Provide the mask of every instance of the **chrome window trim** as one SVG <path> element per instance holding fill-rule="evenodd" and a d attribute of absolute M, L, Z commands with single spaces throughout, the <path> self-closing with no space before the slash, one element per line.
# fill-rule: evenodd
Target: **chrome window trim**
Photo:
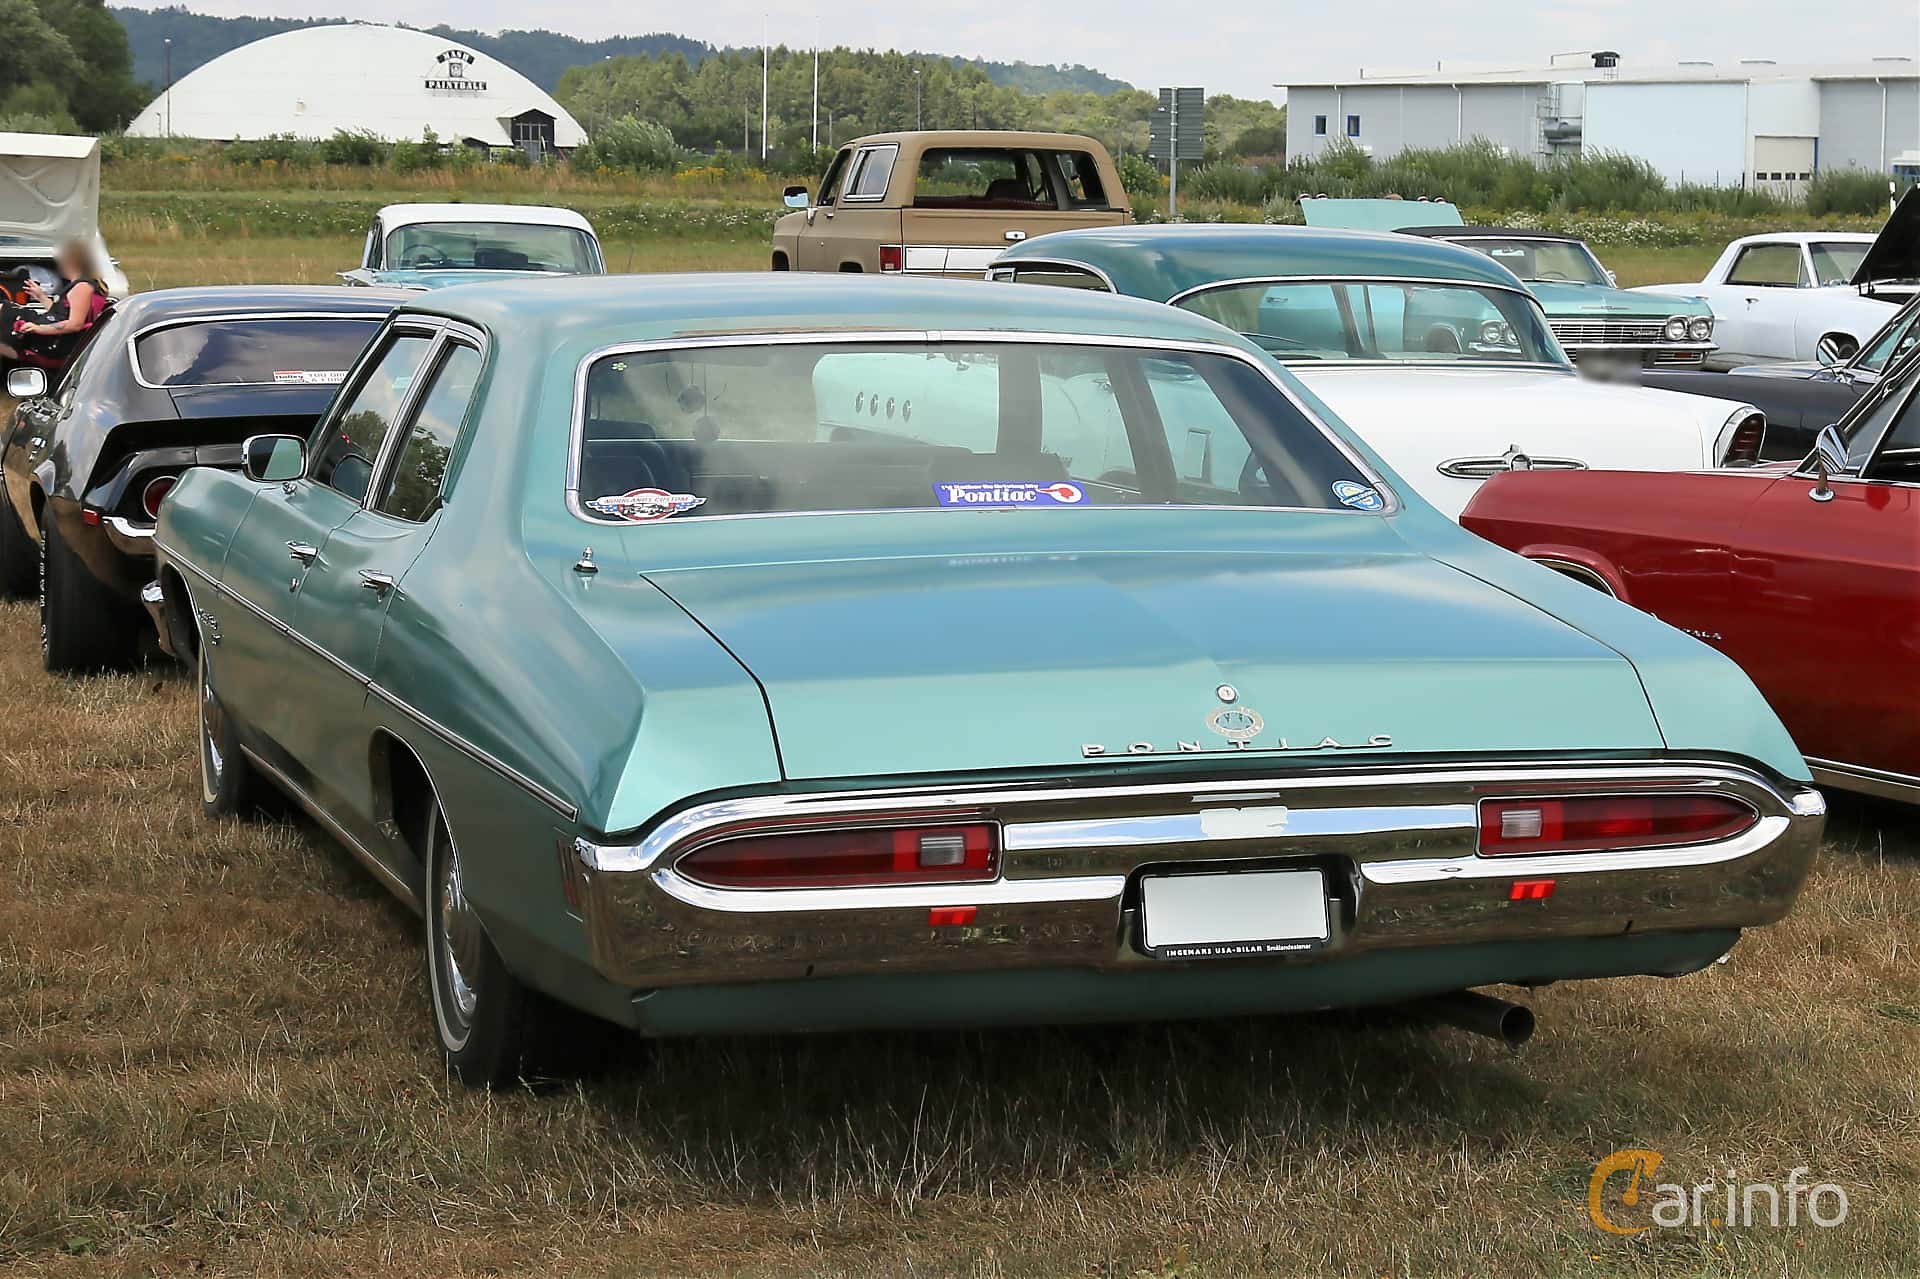
<path fill-rule="evenodd" d="M 607 345 L 587 352 L 576 366 L 564 482 L 564 500 L 567 511 L 581 521 L 600 528 L 628 528 L 628 523 L 592 515 L 581 505 L 579 488 L 586 416 L 587 382 L 592 366 L 609 357 L 671 351 L 750 346 L 971 343 L 978 345 L 1054 345 L 1122 348 L 1231 357 L 1260 373 L 1383 497 L 1384 507 L 1379 512 L 1311 507 L 1185 505 L 1116 507 L 1127 510 L 1219 510 L 1256 513 L 1281 512 L 1382 517 L 1403 509 L 1395 491 L 1367 461 L 1278 375 L 1277 362 L 1230 344 L 1186 338 L 1156 338 L 1042 331 L 909 329 L 893 330 L 747 333 L 669 338 Z M 824 516 L 916 513 L 941 514 L 921 508 L 859 508 L 846 510 L 758 512 L 676 518 L 675 525 L 721 520 L 806 518 Z"/>
<path fill-rule="evenodd" d="M 1539 564 L 1601 592 L 1611 598 L 1618 598 L 1611 586 L 1601 575 L 1584 565 L 1553 556 L 1531 557 L 1531 562 Z"/>
<path fill-rule="evenodd" d="M 1016 272 L 1022 269 L 1031 268 L 1080 271 L 1090 275 L 1101 281 L 1107 292 L 1123 296 L 1108 273 L 1093 264 L 1066 258 L 1024 257 L 998 262 L 988 268 L 987 277 L 989 281 L 1007 283 L 1019 283 L 1018 279 L 998 279 L 994 273 L 1000 271 Z"/>
<path fill-rule="evenodd" d="M 859 147 L 849 162 L 847 175 L 842 180 L 842 193 L 836 198 L 834 208 L 848 204 L 879 204 L 885 201 L 890 188 L 894 169 L 898 166 L 900 147 L 899 143 L 881 143 Z M 867 195 L 848 195 L 845 189 L 864 174 L 865 165 L 876 152 L 889 151 L 893 153 L 890 159 L 887 180 L 879 194 Z"/>
<path fill-rule="evenodd" d="M 301 646 L 450 746 L 510 782 L 569 822 L 578 820 L 578 807 L 431 717 L 330 652 L 186 560 L 175 549 L 156 541 L 156 549 L 164 561 L 206 584 L 217 597 L 237 603 L 268 627 L 270 632 L 278 634 Z"/>
<path fill-rule="evenodd" d="M 170 329 L 208 324 L 249 321 L 344 320 L 374 324 L 376 338 L 387 321 L 389 311 L 371 310 L 365 312 L 343 311 L 317 312 L 266 312 L 228 313 L 173 317 L 146 325 L 132 333 L 126 341 L 126 355 L 136 383 L 144 389 L 159 391 L 277 387 L 287 385 L 273 382 L 157 383 L 149 381 L 140 364 L 137 351 L 137 343 L 148 335 Z M 344 385 L 355 366 L 350 364 L 340 385 Z"/>
<path fill-rule="evenodd" d="M 1243 277 L 1215 281 L 1185 289 L 1166 299 L 1166 305 L 1179 306 L 1188 299 L 1218 290 L 1253 285 L 1340 283 L 1434 286 L 1498 290 L 1522 299 L 1536 314 L 1542 327 L 1555 346 L 1559 346 L 1559 341 L 1539 299 L 1526 289 L 1501 283 L 1436 277 L 1344 274 L 1299 274 Z M 1512 360 L 1459 361 L 1460 366 L 1472 368 L 1504 367 L 1572 369 L 1572 363 L 1516 359 Z M 1335 366 L 1362 363 L 1372 367 L 1453 367 L 1455 362 L 1427 362 L 1408 360 L 1332 361 L 1310 360 L 1301 364 Z M 1273 359 L 1286 363 L 1286 355 L 1270 353 Z"/>

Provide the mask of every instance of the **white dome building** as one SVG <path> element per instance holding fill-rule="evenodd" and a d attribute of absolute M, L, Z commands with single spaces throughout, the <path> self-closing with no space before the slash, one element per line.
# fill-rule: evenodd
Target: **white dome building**
<path fill-rule="evenodd" d="M 369 132 L 388 141 L 419 140 L 428 128 L 443 142 L 503 147 L 538 143 L 547 149 L 570 150 L 587 140 L 578 123 L 547 92 L 505 65 L 437 34 L 368 23 L 306 28 L 268 37 L 222 55 L 182 78 L 137 117 L 127 131 L 134 136 L 174 136 L 206 140 L 255 140 L 279 134 L 321 140 L 341 130 Z"/>

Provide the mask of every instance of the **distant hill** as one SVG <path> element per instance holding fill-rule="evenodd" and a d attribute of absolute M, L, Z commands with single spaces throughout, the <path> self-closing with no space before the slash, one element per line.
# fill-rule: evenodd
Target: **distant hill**
<path fill-rule="evenodd" d="M 349 22 L 343 18 L 229 18 L 193 13 L 180 6 L 153 10 L 115 7 L 111 10 L 125 28 L 134 57 L 134 76 L 158 90 L 166 84 L 166 38 L 172 41 L 171 72 L 176 81 L 210 60 L 258 39 L 301 28 Z M 695 63 L 718 51 L 714 45 L 677 35 L 661 33 L 588 41 L 548 31 L 504 31 L 492 34 L 441 26 L 426 28 L 502 61 L 552 93 L 569 67 L 594 63 L 610 57 L 680 54 Z M 1113 93 L 1133 86 L 1083 66 L 1044 66 L 1019 62 L 1007 63 L 938 55 L 958 66 L 978 66 L 996 84 L 1038 94 L 1065 91 Z"/>

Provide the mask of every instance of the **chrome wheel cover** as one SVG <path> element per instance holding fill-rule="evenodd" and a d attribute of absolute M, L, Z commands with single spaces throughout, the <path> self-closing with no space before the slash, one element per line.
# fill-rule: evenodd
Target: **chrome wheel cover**
<path fill-rule="evenodd" d="M 463 1047 L 470 1032 L 479 994 L 477 983 L 485 941 L 480 922 L 464 897 L 459 854 L 443 827 L 436 820 L 437 870 L 434 940 L 435 997 L 441 1013 L 443 1034 L 451 1048 Z"/>

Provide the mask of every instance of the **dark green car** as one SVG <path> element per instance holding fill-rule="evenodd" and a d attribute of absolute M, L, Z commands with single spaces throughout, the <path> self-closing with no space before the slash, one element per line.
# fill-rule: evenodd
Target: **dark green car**
<path fill-rule="evenodd" d="M 586 279 L 463 287 L 422 294 L 393 313 L 312 435 L 249 440 L 244 473 L 190 470 L 161 509 L 158 608 L 171 646 L 197 669 L 206 810 L 239 813 L 262 781 L 288 792 L 426 919 L 422 934 L 439 1045 L 462 1080 L 493 1084 L 568 1064 L 569 1026 L 582 1012 L 652 1035 L 1236 1015 L 1409 1000 L 1495 983 L 1696 971 L 1791 906 L 1814 853 L 1825 811 L 1780 723 L 1730 662 L 1656 620 L 1468 535 L 1413 494 L 1286 370 L 1230 330 L 1163 306 L 1069 291 L 796 274 Z"/>

